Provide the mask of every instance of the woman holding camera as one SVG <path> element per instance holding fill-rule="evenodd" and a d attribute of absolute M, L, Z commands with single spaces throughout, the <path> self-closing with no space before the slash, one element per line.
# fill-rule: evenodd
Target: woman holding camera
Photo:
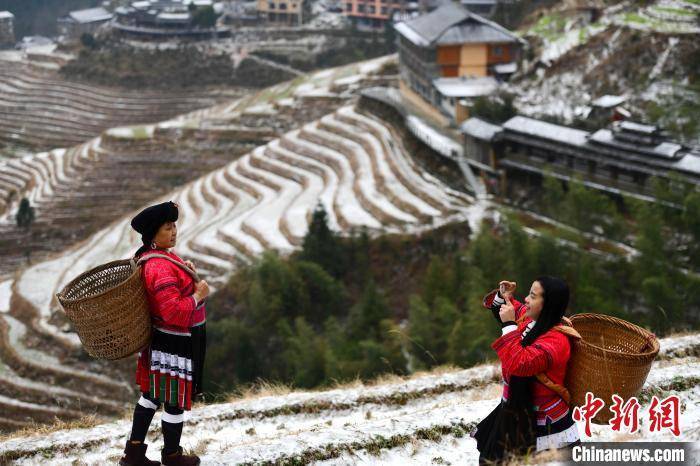
<path fill-rule="evenodd" d="M 120 465 L 125 466 L 158 465 L 193 466 L 201 463 L 196 455 L 184 455 L 180 443 L 185 410 L 190 410 L 192 402 L 202 391 L 202 377 L 206 340 L 205 328 L 206 312 L 204 303 L 209 293 L 209 288 L 205 280 L 196 282 L 187 268 L 194 272 L 194 265 L 189 261 L 184 261 L 171 250 L 176 244 L 177 232 L 178 206 L 171 201 L 145 208 L 131 222 L 132 227 L 142 235 L 143 246 L 135 253 L 135 259 L 143 261 L 142 276 L 147 293 L 153 326 L 153 333 L 150 345 L 140 353 L 137 366 L 136 381 L 142 394 L 135 407 L 132 428 Z M 164 446 L 161 455 L 161 462 L 148 460 L 145 455 L 147 446 L 144 441 L 153 416 L 162 403 L 165 408 L 161 418 Z"/>
<path fill-rule="evenodd" d="M 505 460 L 511 455 L 573 446 L 581 442 L 569 403 L 569 393 L 563 385 L 571 349 L 570 338 L 581 338 L 564 317 L 569 298 L 568 285 L 561 279 L 543 276 L 533 282 L 524 304 L 513 298 L 516 283 L 505 281 L 499 282 L 499 289 L 491 292 L 484 299 L 484 306 L 491 310 L 502 328 L 502 334 L 492 345 L 501 362 L 504 385 L 501 403 L 478 425 L 474 434 L 480 454 L 480 462 Z"/>

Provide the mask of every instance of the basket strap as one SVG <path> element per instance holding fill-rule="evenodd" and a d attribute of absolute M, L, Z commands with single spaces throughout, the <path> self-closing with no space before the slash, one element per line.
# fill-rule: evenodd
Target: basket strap
<path fill-rule="evenodd" d="M 200 278 L 196 272 L 185 265 L 175 260 L 168 256 L 161 254 L 150 254 L 140 258 L 136 264 L 137 266 L 143 263 L 152 258 L 162 258 L 167 260 L 175 264 L 184 270 L 190 275 L 191 275 L 195 282 L 199 282 Z"/>
<path fill-rule="evenodd" d="M 554 382 L 544 373 L 541 373 L 536 375 L 537 380 L 548 388 L 556 393 L 563 398 L 565 402 L 569 405 L 571 401 L 571 397 L 569 392 L 567 388 Z"/>

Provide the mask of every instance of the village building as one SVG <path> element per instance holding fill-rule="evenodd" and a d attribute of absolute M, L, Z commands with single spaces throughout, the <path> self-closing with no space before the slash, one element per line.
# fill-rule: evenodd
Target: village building
<path fill-rule="evenodd" d="M 463 135 L 466 160 L 481 164 L 487 164 L 488 168 L 478 167 L 481 175 L 493 185 L 493 177 L 497 178 L 502 191 L 510 178 L 523 178 L 532 183 L 539 183 L 546 172 L 562 180 L 568 180 L 575 176 L 590 187 L 616 194 L 625 194 L 648 199 L 653 197 L 652 177 L 662 178 L 677 177 L 690 183 L 700 184 L 700 152 L 669 139 L 659 127 L 626 121 L 615 121 L 610 127 L 591 132 L 559 125 L 523 116 L 515 116 L 501 125 L 495 125 L 476 118 L 470 118 L 459 127 Z"/>
<path fill-rule="evenodd" d="M 483 17 L 488 18 L 492 17 L 495 13 L 499 2 L 498 0 L 460 0 L 460 4 L 464 7 L 471 12 L 479 15 Z"/>
<path fill-rule="evenodd" d="M 449 2 L 429 13 L 414 19 L 396 24 L 401 79 L 400 83 L 401 91 L 411 96 L 418 96 L 453 121 L 459 123 L 468 117 L 468 109 L 474 98 L 491 94 L 498 89 L 498 83 L 505 80 L 517 71 L 524 41 L 498 24 L 469 11 L 461 5 Z"/>
<path fill-rule="evenodd" d="M 426 10 L 430 9 L 430 5 L 427 3 L 421 6 L 418 1 L 396 0 L 344 0 L 344 14 L 351 19 L 354 25 L 360 30 L 380 30 L 385 28 L 390 22 L 411 19 L 418 15 L 421 9 Z"/>
<path fill-rule="evenodd" d="M 617 121 L 629 119 L 631 116 L 631 112 L 622 105 L 626 102 L 626 97 L 617 95 L 604 95 L 591 102 L 591 107 L 585 118 L 595 121 Z"/>
<path fill-rule="evenodd" d="M 263 22 L 281 24 L 291 26 L 296 25 L 300 25 L 305 21 L 304 0 L 257 0 L 257 8 L 258 16 Z"/>
<path fill-rule="evenodd" d="M 78 39 L 84 34 L 93 34 L 98 28 L 112 20 L 113 14 L 101 7 L 73 11 L 62 17 L 57 20 L 57 27 L 59 35 L 67 39 Z"/>
<path fill-rule="evenodd" d="M 0 48 L 8 48 L 13 46 L 16 40 L 14 30 L 14 16 L 11 12 L 7 11 L 0 11 Z"/>
<path fill-rule="evenodd" d="M 112 27 L 123 36 L 145 39 L 168 39 L 172 38 L 193 39 L 206 39 L 230 36 L 230 28 L 217 25 L 217 18 L 224 12 L 224 5 L 210 0 L 177 1 L 173 0 L 138 0 L 126 6 L 122 6 L 115 9 L 116 17 Z M 204 9 L 213 10 L 212 24 L 203 25 L 198 22 L 198 13 Z"/>

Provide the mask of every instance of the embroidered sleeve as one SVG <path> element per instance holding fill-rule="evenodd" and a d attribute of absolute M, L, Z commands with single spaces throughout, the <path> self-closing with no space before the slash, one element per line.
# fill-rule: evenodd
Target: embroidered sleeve
<path fill-rule="evenodd" d="M 178 286 L 177 274 L 171 268 L 170 264 L 165 261 L 155 258 L 150 260 L 146 263 L 144 271 L 145 277 L 145 284 L 147 291 L 152 297 L 157 307 L 157 314 L 166 324 L 184 327 L 188 327 L 192 320 L 192 316 L 196 306 L 196 302 L 193 296 L 183 296 Z"/>
<path fill-rule="evenodd" d="M 552 356 L 546 344 L 538 340 L 534 343 L 524 348 L 521 344 L 520 331 L 511 331 L 498 338 L 492 346 L 497 353 L 502 364 L 504 371 L 509 374 L 519 376 L 532 376 L 548 370 L 552 366 L 553 362 Z"/>

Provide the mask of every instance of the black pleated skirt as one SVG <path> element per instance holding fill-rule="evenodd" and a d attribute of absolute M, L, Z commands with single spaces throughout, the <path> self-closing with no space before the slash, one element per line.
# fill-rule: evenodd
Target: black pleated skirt
<path fill-rule="evenodd" d="M 193 403 L 203 392 L 203 373 L 206 351 L 206 331 L 205 324 L 189 328 L 189 332 L 176 332 L 154 328 L 149 350 L 150 371 L 145 383 L 141 384 L 142 391 L 149 393 L 152 398 L 188 411 Z"/>
<path fill-rule="evenodd" d="M 532 378 L 512 376 L 510 381 L 509 388 L 510 399 L 502 402 L 484 419 L 477 426 L 471 435 L 477 442 L 477 448 L 480 452 L 479 464 L 497 464 L 508 460 L 515 456 L 534 452 L 536 448 L 536 415 L 532 406 L 531 389 Z"/>

